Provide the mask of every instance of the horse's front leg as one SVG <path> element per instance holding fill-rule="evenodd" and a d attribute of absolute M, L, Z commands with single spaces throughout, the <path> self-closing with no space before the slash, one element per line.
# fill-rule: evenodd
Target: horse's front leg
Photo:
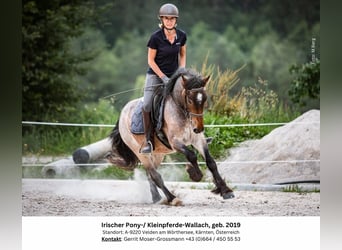
<path fill-rule="evenodd" d="M 197 157 L 194 151 L 191 150 L 183 144 L 178 144 L 175 148 L 177 151 L 185 155 L 185 156 L 190 163 L 186 165 L 186 169 L 188 173 L 190 178 L 194 181 L 198 182 L 202 179 L 203 175 L 200 169 L 199 168 L 197 160 Z"/>
<path fill-rule="evenodd" d="M 210 154 L 207 146 L 205 146 L 203 150 L 204 151 L 204 155 L 206 162 L 206 164 L 211 172 L 213 176 L 216 187 L 212 192 L 217 193 L 217 194 L 220 193 L 223 198 L 226 199 L 234 198 L 235 197 L 232 189 L 231 189 L 227 186 L 225 182 L 222 178 L 218 171 L 218 169 L 216 163 Z"/>
<path fill-rule="evenodd" d="M 222 178 L 218 171 L 218 169 L 215 161 L 209 152 L 207 140 L 205 139 L 203 135 L 199 135 L 194 141 L 193 139 L 193 144 L 192 144 L 204 158 L 206 162 L 206 164 L 208 168 L 212 174 L 213 175 L 214 183 L 216 187 L 212 192 L 219 194 L 225 199 L 234 198 L 234 195 L 233 190 L 228 187 L 225 182 Z"/>

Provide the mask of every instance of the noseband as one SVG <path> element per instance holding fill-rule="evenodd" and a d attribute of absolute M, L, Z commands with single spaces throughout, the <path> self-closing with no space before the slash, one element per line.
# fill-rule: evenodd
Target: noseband
<path fill-rule="evenodd" d="M 193 113 L 189 111 L 186 112 L 188 113 L 191 118 L 192 116 L 199 117 L 203 117 L 204 115 L 204 113 L 199 114 Z"/>

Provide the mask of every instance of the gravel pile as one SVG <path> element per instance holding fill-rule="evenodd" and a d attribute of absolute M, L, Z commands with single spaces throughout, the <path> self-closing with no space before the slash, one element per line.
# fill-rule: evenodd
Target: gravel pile
<path fill-rule="evenodd" d="M 266 183 L 270 184 L 295 181 L 320 180 L 320 110 L 310 110 L 286 125 L 275 129 L 267 135 L 258 140 L 248 141 L 241 144 L 237 147 L 230 150 L 228 158 L 218 166 L 220 172 L 224 178 L 228 181 L 236 183 Z"/>

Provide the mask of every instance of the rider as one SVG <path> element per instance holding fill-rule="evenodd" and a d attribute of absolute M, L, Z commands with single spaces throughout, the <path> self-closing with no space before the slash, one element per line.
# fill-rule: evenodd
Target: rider
<path fill-rule="evenodd" d="M 140 153 L 148 154 L 152 152 L 153 148 L 153 129 L 151 123 L 151 119 L 152 99 L 154 91 L 156 90 L 158 86 L 168 84 L 170 77 L 174 74 L 177 69 L 185 67 L 186 61 L 186 43 L 187 37 L 185 32 L 176 28 L 179 15 L 178 8 L 173 4 L 168 3 L 161 6 L 159 12 L 160 28 L 152 34 L 147 44 L 148 50 L 148 62 L 149 68 L 146 75 L 143 102 L 143 112 L 144 131 L 146 139 L 140 150 Z"/>

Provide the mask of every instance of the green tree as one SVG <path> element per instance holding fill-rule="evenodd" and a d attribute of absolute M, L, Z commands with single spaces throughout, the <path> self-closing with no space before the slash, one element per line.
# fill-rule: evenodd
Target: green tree
<path fill-rule="evenodd" d="M 83 92 L 79 89 L 75 80 L 75 76 L 84 73 L 83 62 L 93 59 L 95 55 L 91 50 L 76 54 L 71 52 L 70 45 L 70 39 L 81 35 L 83 31 L 83 27 L 91 24 L 96 20 L 97 12 L 93 3 L 79 0 L 66 1 L 60 0 L 47 1 L 43 0 L 23 0 L 22 23 L 22 114 L 23 120 L 34 120 L 38 121 L 47 116 L 53 117 L 56 121 L 62 119 L 71 112 L 76 110 L 76 105 L 82 97 Z"/>
<path fill-rule="evenodd" d="M 78 86 L 81 87 L 83 92 L 87 93 L 87 95 L 83 102 L 93 102 L 98 101 L 100 97 L 113 93 L 114 82 L 117 77 L 118 73 L 116 69 L 120 64 L 119 58 L 116 57 L 114 53 L 111 52 L 103 34 L 100 30 L 91 28 L 86 28 L 82 36 L 75 38 L 72 43 L 73 53 L 78 54 L 85 50 L 89 49 L 94 51 L 98 51 L 98 55 L 92 60 L 88 62 L 84 62 L 83 64 L 87 69 L 86 73 L 77 77 Z"/>
<path fill-rule="evenodd" d="M 213 57 L 211 56 L 211 52 L 216 49 L 212 45 L 217 38 L 218 34 L 210 29 L 209 25 L 203 22 L 199 22 L 191 29 L 191 33 L 188 38 L 187 45 L 187 63 L 188 67 L 193 66 L 197 68 L 201 67 L 202 63 L 206 58 L 209 52 L 208 64 L 212 64 Z"/>
<path fill-rule="evenodd" d="M 296 48 L 292 44 L 287 41 L 283 41 L 279 39 L 275 33 L 270 33 L 269 35 L 262 38 L 258 42 L 253 48 L 251 52 L 251 60 L 253 83 L 260 77 L 267 80 L 270 88 L 278 93 L 281 99 L 286 101 L 288 98 L 287 94 L 288 90 L 288 83 L 290 80 L 290 76 L 288 71 L 289 65 L 293 64 L 296 59 Z"/>
<path fill-rule="evenodd" d="M 295 79 L 291 83 L 291 87 L 289 91 L 289 94 L 293 102 L 298 104 L 302 107 L 307 104 L 308 99 L 318 100 L 319 103 L 320 95 L 320 60 L 317 59 L 316 61 L 307 63 L 300 65 L 295 65 L 291 66 L 290 70 L 291 74 L 295 74 Z"/>
<path fill-rule="evenodd" d="M 117 90 L 121 91 L 133 87 L 137 76 L 141 74 L 145 74 L 148 66 L 147 61 L 147 42 L 150 36 L 146 35 L 143 36 L 138 34 L 137 30 L 133 30 L 130 32 L 124 33 L 116 42 L 113 52 L 120 60 L 120 65 L 118 69 L 120 73 L 118 79 L 116 79 L 117 85 Z"/>

